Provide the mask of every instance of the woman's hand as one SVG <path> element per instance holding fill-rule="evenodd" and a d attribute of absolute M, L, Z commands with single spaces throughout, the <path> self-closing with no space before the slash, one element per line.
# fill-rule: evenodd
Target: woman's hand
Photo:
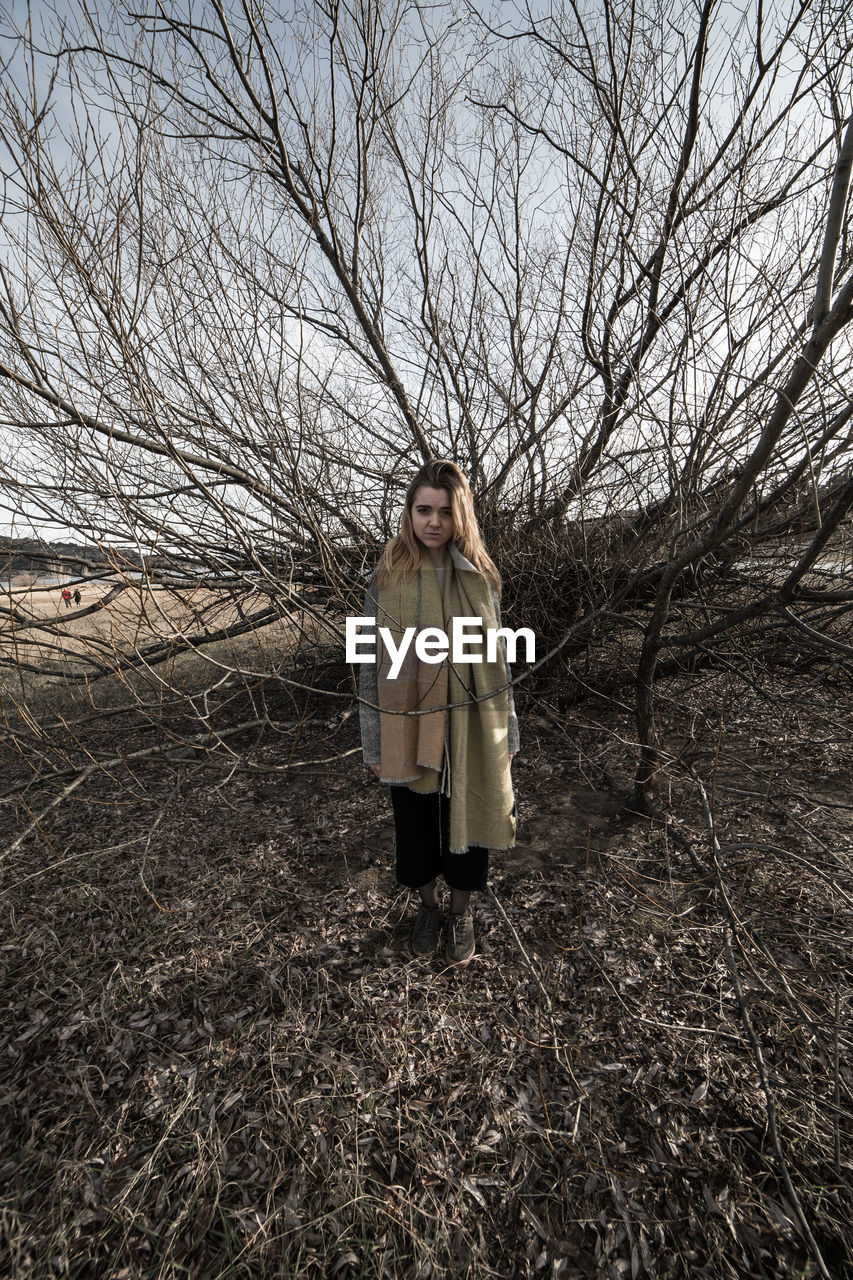
<path fill-rule="evenodd" d="M 509 763 L 511 767 L 514 758 L 517 753 L 509 753 Z"/>
<path fill-rule="evenodd" d="M 381 777 L 381 765 L 379 764 L 372 763 L 367 766 L 372 770 L 377 779 Z"/>

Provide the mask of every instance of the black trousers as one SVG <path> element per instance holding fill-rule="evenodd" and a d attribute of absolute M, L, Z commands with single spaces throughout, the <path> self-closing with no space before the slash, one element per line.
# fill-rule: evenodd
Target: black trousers
<path fill-rule="evenodd" d="M 452 889 L 485 891 L 488 871 L 488 849 L 471 845 L 465 854 L 450 853 L 450 799 L 441 793 L 417 793 L 404 786 L 390 786 L 396 836 L 396 873 L 398 882 L 410 888 L 420 888 L 440 875 Z"/>

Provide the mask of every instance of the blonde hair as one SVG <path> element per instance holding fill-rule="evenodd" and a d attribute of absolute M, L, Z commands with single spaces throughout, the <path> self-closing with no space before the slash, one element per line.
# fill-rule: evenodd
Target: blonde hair
<path fill-rule="evenodd" d="M 381 586 L 393 570 L 401 570 L 406 574 L 417 572 L 422 562 L 422 548 L 414 532 L 411 514 L 417 491 L 423 487 L 446 490 L 449 496 L 453 522 L 453 539 L 460 551 L 488 580 L 499 595 L 501 590 L 501 577 L 486 549 L 475 514 L 472 493 L 466 478 L 453 461 L 437 459 L 428 462 L 418 471 L 407 489 L 399 532 L 385 547 L 377 569 L 377 584 Z"/>

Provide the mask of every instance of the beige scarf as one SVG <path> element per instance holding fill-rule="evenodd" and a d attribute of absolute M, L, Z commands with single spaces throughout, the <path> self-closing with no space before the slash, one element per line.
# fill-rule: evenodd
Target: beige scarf
<path fill-rule="evenodd" d="M 510 849 L 515 843 L 514 801 L 507 748 L 507 668 L 499 645 L 496 662 L 486 662 L 485 633 L 481 647 L 468 642 L 467 650 L 482 654 L 482 662 L 453 664 L 451 658 L 434 665 L 418 660 L 413 639 L 396 679 L 390 679 L 391 657 L 379 638 L 378 699 L 380 710 L 382 780 L 421 792 L 448 791 L 451 796 L 451 852 L 463 853 L 472 845 L 496 849 Z M 377 627 L 388 627 L 397 648 L 406 627 L 442 629 L 451 641 L 453 617 L 480 618 L 483 630 L 497 626 L 489 581 L 453 546 L 442 577 L 426 559 L 416 575 L 393 571 L 379 590 Z M 468 625 L 465 632 L 476 634 L 476 627 Z"/>

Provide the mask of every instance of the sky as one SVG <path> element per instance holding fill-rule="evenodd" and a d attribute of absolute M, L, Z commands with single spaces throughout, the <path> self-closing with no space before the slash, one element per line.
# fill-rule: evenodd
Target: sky
<path fill-rule="evenodd" d="M 728 95 L 726 91 L 726 80 L 731 71 L 726 62 L 730 46 L 727 33 L 735 28 L 743 18 L 743 11 L 735 4 L 727 3 L 718 7 L 719 27 L 715 27 L 709 69 L 712 81 L 718 74 L 717 89 L 719 105 L 715 108 L 722 122 L 728 109 Z M 15 23 L 21 25 L 26 19 L 28 8 L 21 0 L 15 0 L 11 5 L 6 4 L 2 11 L 5 22 L 0 24 L 0 32 L 5 25 L 6 37 L 0 36 L 0 48 L 8 53 L 11 48 L 9 30 Z M 33 5 L 31 10 L 36 31 L 50 24 L 50 7 L 61 17 L 73 14 L 77 7 L 72 0 L 60 0 L 53 6 Z M 56 92 L 57 123 L 59 130 L 72 123 L 70 99 L 66 90 L 60 86 Z M 23 85 L 25 81 L 25 68 L 19 52 L 12 56 L 7 83 Z M 35 79 L 39 94 L 43 94 L 48 75 L 47 61 L 36 64 Z M 515 10 L 515 6 L 505 5 L 495 7 L 494 13 L 504 15 Z M 14 228 L 14 218 L 9 218 L 7 204 L 4 222 L 7 233 Z M 537 15 L 545 14 L 549 6 L 542 4 L 535 7 Z M 0 255 L 5 250 L 0 238 Z M 57 134 L 57 146 L 61 153 L 61 144 Z M 0 143 L 0 162 L 2 162 L 2 143 Z M 40 518 L 32 513 L 34 521 Z"/>

